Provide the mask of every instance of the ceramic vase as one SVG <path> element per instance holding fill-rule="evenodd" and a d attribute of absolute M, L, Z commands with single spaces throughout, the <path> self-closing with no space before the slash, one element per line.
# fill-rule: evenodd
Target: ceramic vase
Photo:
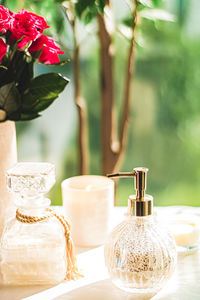
<path fill-rule="evenodd" d="M 16 132 L 15 123 L 11 121 L 8 121 L 0 123 L 0 238 L 1 238 L 5 222 L 9 217 L 13 216 L 15 208 L 12 199 L 13 195 L 9 192 L 8 192 L 6 184 L 6 171 L 14 165 L 17 161 L 17 157 L 16 136 Z"/>

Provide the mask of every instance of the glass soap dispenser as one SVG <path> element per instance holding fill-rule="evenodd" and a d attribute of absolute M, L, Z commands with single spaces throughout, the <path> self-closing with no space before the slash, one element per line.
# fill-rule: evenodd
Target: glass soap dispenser
<path fill-rule="evenodd" d="M 128 201 L 128 214 L 125 220 L 114 229 L 109 236 L 105 245 L 105 263 L 113 283 L 118 287 L 126 291 L 138 294 L 149 294 L 154 295 L 159 291 L 170 277 L 175 269 L 176 259 L 176 248 L 174 239 L 167 230 L 162 228 L 153 212 L 153 197 L 149 195 L 145 194 L 146 186 L 147 168 L 140 167 L 134 169 L 132 172 L 107 175 L 114 178 L 123 177 L 135 177 L 135 183 L 136 195 L 130 195 Z"/>
<path fill-rule="evenodd" d="M 55 284 L 64 280 L 66 276 L 70 278 L 70 272 L 74 274 L 77 273 L 76 263 L 72 251 L 73 246 L 70 235 L 69 225 L 65 219 L 57 214 L 49 208 L 50 200 L 44 197 L 44 194 L 48 192 L 55 182 L 55 170 L 54 165 L 47 163 L 19 163 L 7 172 L 7 181 L 9 190 L 17 194 L 15 204 L 17 206 L 16 215 L 13 219 L 9 220 L 4 230 L 1 242 L 1 255 L 0 268 L 2 275 L 4 284 L 17 285 Z"/>

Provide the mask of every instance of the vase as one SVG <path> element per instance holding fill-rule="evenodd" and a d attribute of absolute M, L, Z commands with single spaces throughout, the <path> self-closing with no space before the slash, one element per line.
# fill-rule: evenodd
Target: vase
<path fill-rule="evenodd" d="M 13 195 L 9 192 L 8 192 L 6 184 L 6 171 L 14 165 L 17 161 L 17 157 L 16 136 L 16 132 L 15 123 L 12 121 L 8 121 L 0 123 L 0 238 L 1 238 L 4 226 L 6 220 L 12 216 L 13 216 L 15 208 L 12 199 Z"/>

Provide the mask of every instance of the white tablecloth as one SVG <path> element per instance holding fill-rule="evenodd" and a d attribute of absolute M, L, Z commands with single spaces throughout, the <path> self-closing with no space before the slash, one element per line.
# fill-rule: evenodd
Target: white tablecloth
<path fill-rule="evenodd" d="M 0 300 L 17 300 L 21 299 L 26 300 L 49 300 L 53 299 L 62 300 L 118 300 L 149 299 L 148 297 L 136 296 L 122 291 L 115 287 L 109 279 L 104 263 L 103 246 L 91 250 L 80 248 L 76 248 L 78 255 L 77 255 L 79 267 L 80 267 L 85 277 L 75 281 L 65 282 L 55 286 L 11 287 L 0 286 Z M 152 298 L 152 300 L 200 300 L 200 250 L 192 254 L 185 256 L 179 256 L 178 263 L 175 273 L 164 289 Z M 200 217 L 200 208 L 176 207 L 167 207 L 165 208 L 156 208 L 159 214 L 164 216 L 176 212 L 189 212 Z M 125 211 L 124 208 L 115 208 L 113 219 L 113 225 L 122 220 Z"/>

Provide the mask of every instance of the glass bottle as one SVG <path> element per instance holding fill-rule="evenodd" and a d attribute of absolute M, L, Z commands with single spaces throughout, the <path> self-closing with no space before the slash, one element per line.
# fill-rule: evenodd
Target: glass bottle
<path fill-rule="evenodd" d="M 156 217 L 153 213 L 153 197 L 149 195 L 145 194 L 146 186 L 146 182 L 147 168 L 135 168 L 133 172 L 108 175 L 110 177 L 126 177 L 135 176 L 135 182 L 136 195 L 129 196 L 128 214 L 125 220 L 114 229 L 109 236 L 105 245 L 105 263 L 112 280 L 115 285 L 123 290 L 137 294 L 141 293 L 154 295 L 159 291 L 170 277 L 175 269 L 176 259 L 176 249 L 175 242 L 171 234 L 158 223 Z"/>
<path fill-rule="evenodd" d="M 60 282 L 65 278 L 67 269 L 66 250 L 66 244 L 64 230 L 61 224 L 57 218 L 51 216 L 48 210 L 50 203 L 49 199 L 44 198 L 44 194 L 48 192 L 55 182 L 55 169 L 53 165 L 49 163 L 19 163 L 7 172 L 8 189 L 17 195 L 15 203 L 17 207 L 17 214 L 13 219 L 9 220 L 4 230 L 1 242 L 1 259 L 0 266 L 4 284 L 19 285 L 46 284 L 54 284 Z M 28 216 L 28 223 L 25 217 Z"/>

